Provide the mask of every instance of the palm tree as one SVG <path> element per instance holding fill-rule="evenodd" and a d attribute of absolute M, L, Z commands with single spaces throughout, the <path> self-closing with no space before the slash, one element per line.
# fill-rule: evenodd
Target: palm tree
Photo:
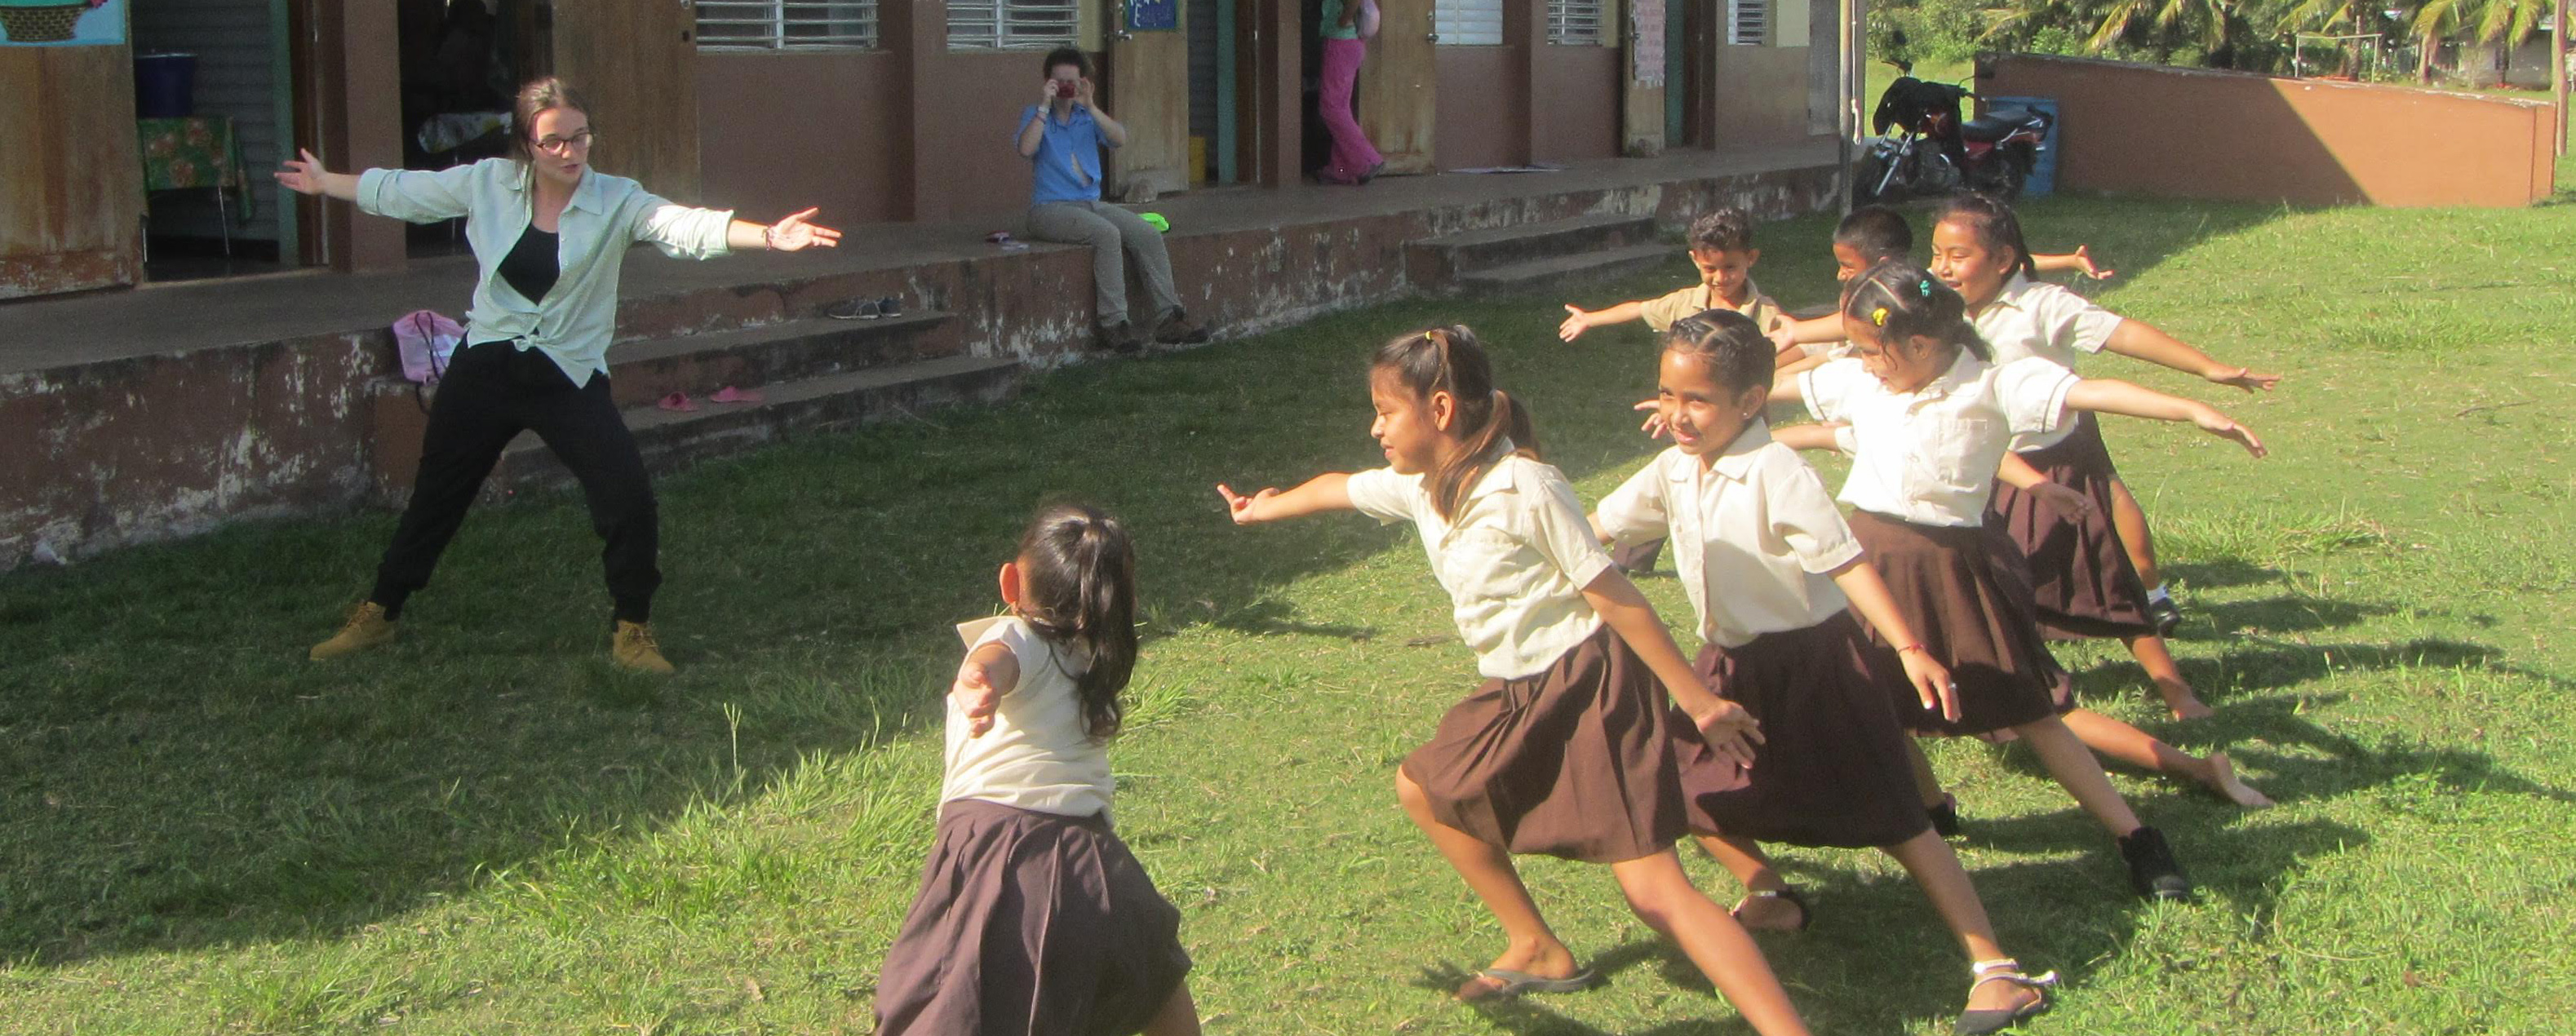
<path fill-rule="evenodd" d="M 2409 24 L 2410 33 L 2418 40 L 2420 56 L 2418 74 L 2425 81 L 2430 82 L 2432 56 L 2443 38 L 2464 38 L 2480 44 L 2518 45 L 2532 34 L 2549 10 L 2549 0 L 2425 0 Z"/>

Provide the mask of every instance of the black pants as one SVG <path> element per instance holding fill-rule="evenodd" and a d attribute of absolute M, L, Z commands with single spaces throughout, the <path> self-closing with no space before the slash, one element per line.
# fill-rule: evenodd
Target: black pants
<path fill-rule="evenodd" d="M 597 533 L 606 541 L 602 556 L 616 619 L 649 621 L 651 597 L 659 584 L 657 503 L 640 452 L 612 400 L 608 376 L 596 375 L 578 389 L 543 351 L 489 341 L 457 351 L 432 404 L 410 502 L 383 557 L 370 599 L 397 618 L 408 596 L 422 588 L 503 450 L 521 430 L 534 430 L 580 482 Z"/>

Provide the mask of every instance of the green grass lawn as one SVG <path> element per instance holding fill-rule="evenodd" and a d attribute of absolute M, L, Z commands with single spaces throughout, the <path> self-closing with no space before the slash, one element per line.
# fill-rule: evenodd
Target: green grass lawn
<path fill-rule="evenodd" d="M 1678 955 L 1627 914 L 1603 869 L 1538 859 L 1526 873 L 1568 940 L 1612 977 L 1603 990 L 1478 1011 L 1441 992 L 1498 950 L 1498 932 L 1394 806 L 1392 768 L 1475 677 L 1409 533 L 1349 517 L 1238 531 L 1208 487 L 1252 487 L 1373 461 L 1362 357 L 1381 338 L 1434 320 L 1470 322 L 1495 343 L 1504 384 L 1532 403 L 1552 459 L 1597 497 L 1650 454 L 1626 407 L 1651 384 L 1651 346 L 1635 328 L 1556 343 L 1557 305 L 1659 293 L 1690 273 L 1681 256 L 1656 275 L 1560 297 L 1390 304 L 1188 353 L 1046 375 L 1020 401 L 782 447 L 661 480 L 669 582 L 656 616 L 682 674 L 661 683 L 611 672 L 595 545 L 577 503 L 556 497 L 478 511 L 389 651 L 331 666 L 301 661 L 366 585 L 391 515 L 235 526 L 195 540 L 0 580 L 0 1033 L 799 1033 L 867 1030 L 873 981 L 928 844 L 940 762 L 931 715 L 958 650 L 948 624 L 992 611 L 991 574 L 1042 497 L 1076 493 L 1126 516 L 1142 547 L 1147 644 L 1118 761 L 1122 831 L 1184 915 L 1198 997 L 1215 1033 L 1739 1033 L 1747 1030 Z M 2111 358 L 2090 369 L 2221 402 L 2275 447 L 2270 461 L 2175 427 L 2116 421 L 2108 431 L 2191 613 L 2175 648 L 2217 719 L 2169 723 L 2115 647 L 2065 651 L 2089 703 L 2198 751 L 2225 746 L 2281 806 L 2251 815 L 2153 777 L 2118 778 L 2203 884 L 2199 904 L 2153 908 L 2129 897 L 2112 847 L 2020 750 L 1933 744 L 1971 819 L 1962 848 L 2009 948 L 2068 979 L 2041 1033 L 2558 1033 L 2576 1004 L 2576 767 L 2564 735 L 2576 664 L 2576 438 L 2565 329 L 2576 207 L 2504 212 L 2342 210 L 2050 199 L 2026 210 L 2038 248 L 2088 243 L 2122 268 L 2101 297 L 2229 358 L 2289 373 L 2278 393 L 2251 399 Z M 1790 851 L 1786 867 L 1817 904 L 1813 930 L 1764 942 L 1808 1018 L 1824 1032 L 1941 1032 L 1966 993 L 1965 967 L 1919 894 L 1875 854 Z M 1766 226 L 1762 285 L 1794 307 L 1829 299 L 1826 219 Z M 1714 897 L 1737 895 L 1722 871 L 1692 859 Z M 1647 592 L 1686 620 L 1677 587 L 1662 577 Z"/>

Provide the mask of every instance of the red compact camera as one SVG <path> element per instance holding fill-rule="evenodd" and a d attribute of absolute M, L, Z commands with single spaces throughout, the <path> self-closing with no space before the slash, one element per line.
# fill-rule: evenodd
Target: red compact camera
<path fill-rule="evenodd" d="M 1055 92 L 1060 98 L 1070 99 L 1076 96 L 1079 87 L 1075 81 L 1057 80 L 1055 86 Z"/>

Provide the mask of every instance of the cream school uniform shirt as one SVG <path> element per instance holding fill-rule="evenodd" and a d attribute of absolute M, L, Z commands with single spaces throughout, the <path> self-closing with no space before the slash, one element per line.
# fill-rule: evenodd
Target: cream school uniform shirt
<path fill-rule="evenodd" d="M 1580 591 L 1612 566 L 1607 554 L 1592 535 L 1585 514 L 1569 483 L 1555 467 L 1514 454 L 1487 468 L 1474 484 L 1455 522 L 1441 519 L 1425 488 L 1425 477 L 1378 469 L 1351 475 L 1345 492 L 1356 510 L 1385 522 L 1411 521 L 1417 527 L 1434 573 L 1453 603 L 1453 618 L 1464 643 L 1477 654 L 1479 673 L 1490 678 L 1515 679 L 1540 673 L 1602 626 L 1603 621 Z"/>
<path fill-rule="evenodd" d="M 467 237 L 481 269 L 467 318 L 469 344 L 517 339 L 548 354 L 576 388 L 609 369 L 605 357 L 614 336 L 620 270 L 630 245 L 649 241 L 673 257 L 705 259 L 728 254 L 727 234 L 733 212 L 676 205 L 645 190 L 635 181 L 586 169 L 558 223 L 560 277 L 543 299 L 528 300 L 498 275 L 498 266 L 532 223 L 531 171 L 510 158 L 495 158 L 438 171 L 370 169 L 361 174 L 355 202 L 362 211 L 418 223 L 464 217 Z"/>
<path fill-rule="evenodd" d="M 1645 302 L 1642 306 L 1642 317 L 1652 330 L 1662 332 L 1681 319 L 1712 309 L 1726 309 L 1738 312 L 1754 320 L 1757 326 L 1767 334 L 1784 319 L 1783 312 L 1775 301 L 1764 293 L 1748 277 L 1745 288 L 1749 300 L 1742 306 L 1727 305 L 1705 282 L 1686 287 Z"/>
<path fill-rule="evenodd" d="M 1002 690 L 992 727 L 979 737 L 969 736 L 969 721 L 956 697 L 949 698 L 945 730 L 945 777 L 941 800 L 974 799 L 1043 813 L 1079 817 L 1107 814 L 1115 787 L 1105 746 L 1085 734 L 1075 676 L 1087 667 L 1076 651 L 1047 639 L 1022 618 L 1005 614 L 956 626 L 970 653 L 995 641 L 1007 646 L 1020 670 L 1017 685 Z"/>
<path fill-rule="evenodd" d="M 2100 353 L 2124 319 L 2061 285 L 2033 280 L 2018 272 L 2009 279 L 1995 300 L 1972 318 L 1975 329 L 1992 347 L 1997 365 L 2035 356 L 2072 370 L 2080 355 Z M 2016 443 L 2018 449 L 2035 449 L 2055 444 L 2074 430 L 2071 422 L 2061 431 Z"/>
<path fill-rule="evenodd" d="M 1892 393 L 1855 358 L 1835 359 L 1798 375 L 1804 403 L 1817 420 L 1847 422 L 1854 457 L 1839 500 L 1861 510 L 1922 525 L 1972 527 L 1979 525 L 1996 477 L 1997 466 L 2016 436 L 2033 437 L 2060 434 L 2071 424 L 2064 398 L 2080 379 L 2066 368 L 2042 359 L 2026 358 L 1996 366 L 1962 350 L 1950 369 L 1911 393 Z"/>
<path fill-rule="evenodd" d="M 1863 552 L 1819 476 L 1790 447 L 1774 442 L 1765 423 L 1754 422 L 1707 465 L 1676 448 L 1668 449 L 1599 503 L 1594 513 L 1603 531 L 1625 543 L 1669 535 L 1683 589 L 1699 617 L 1701 638 L 1720 647 L 1739 647 L 1763 634 L 1812 627 L 1843 611 L 1849 602 L 1827 574 L 1861 557 Z"/>

